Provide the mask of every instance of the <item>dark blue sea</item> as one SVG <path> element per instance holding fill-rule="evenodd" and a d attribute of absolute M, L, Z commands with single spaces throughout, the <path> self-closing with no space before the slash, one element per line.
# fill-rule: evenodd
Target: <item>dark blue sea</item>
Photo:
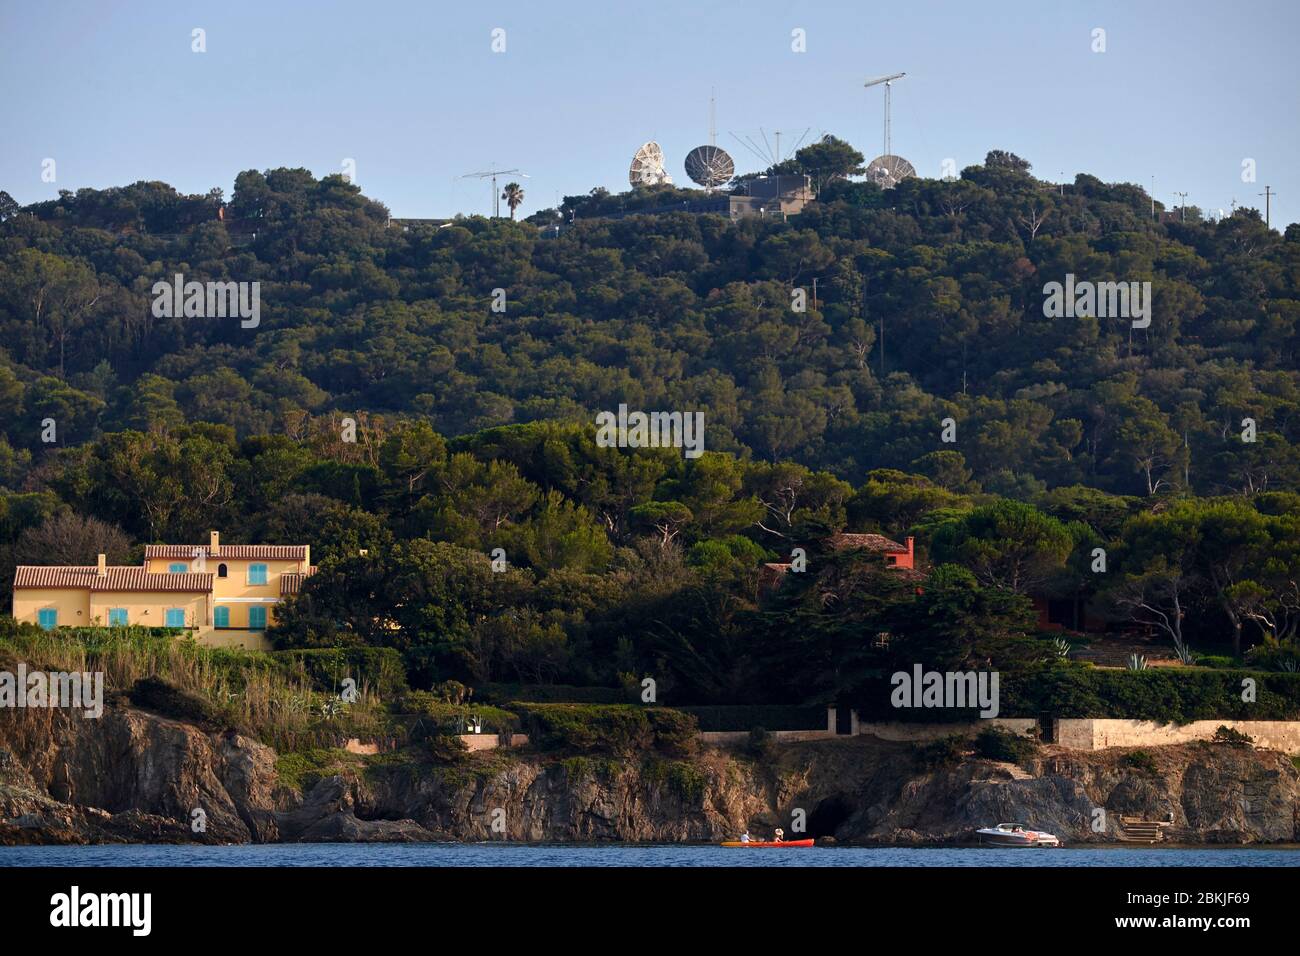
<path fill-rule="evenodd" d="M 30 847 L 0 847 L 0 867 L 44 866 L 331 867 L 859 867 L 1113 867 L 1135 866 L 1300 867 L 1300 848 L 1075 848 L 1041 849 L 952 848 L 918 849 L 890 848 L 850 848 L 734 849 L 703 845 L 531 845 L 499 844 L 305 844 L 212 846 L 133 845 Z"/>

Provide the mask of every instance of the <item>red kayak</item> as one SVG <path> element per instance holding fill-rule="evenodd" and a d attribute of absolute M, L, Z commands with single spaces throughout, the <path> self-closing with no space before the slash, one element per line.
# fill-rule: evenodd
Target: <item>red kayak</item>
<path fill-rule="evenodd" d="M 796 847 L 813 847 L 816 842 L 812 839 L 789 841 L 725 841 L 720 845 L 724 847 L 748 847 L 767 848 Z"/>

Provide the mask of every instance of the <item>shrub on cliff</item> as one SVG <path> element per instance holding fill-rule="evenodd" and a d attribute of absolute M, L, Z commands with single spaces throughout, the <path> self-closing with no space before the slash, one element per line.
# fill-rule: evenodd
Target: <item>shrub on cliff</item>
<path fill-rule="evenodd" d="M 133 705 L 156 712 L 164 716 L 197 724 L 207 730 L 219 729 L 223 723 L 216 707 L 200 695 L 178 688 L 157 677 L 145 677 L 135 682 L 128 695 Z"/>
<path fill-rule="evenodd" d="M 1120 762 L 1125 766 L 1142 772 L 1154 774 L 1157 770 L 1154 758 L 1147 750 L 1134 750 L 1123 757 Z"/>
<path fill-rule="evenodd" d="M 469 753 L 467 745 L 458 735 L 440 734 L 429 737 L 427 741 L 428 752 L 437 763 L 456 763 L 464 759 Z"/>
<path fill-rule="evenodd" d="M 1017 763 L 1034 755 L 1037 751 L 1037 744 L 1032 740 L 1011 733 L 996 727 L 987 727 L 975 737 L 975 752 L 979 756 L 987 759 Z"/>
<path fill-rule="evenodd" d="M 304 793 L 310 790 L 321 778 L 338 773 L 357 762 L 357 757 L 339 748 L 309 748 L 301 751 L 280 753 L 277 757 L 275 766 L 278 784 Z"/>
<path fill-rule="evenodd" d="M 685 712 L 664 708 L 653 708 L 645 711 L 654 734 L 654 747 L 669 756 L 685 757 L 696 754 L 699 744 L 699 728 L 695 717 Z"/>
<path fill-rule="evenodd" d="M 470 721 L 475 718 L 480 722 L 484 733 L 503 733 L 517 731 L 520 722 L 518 714 L 498 707 L 447 703 L 428 691 L 409 691 L 393 702 L 389 711 L 399 718 L 414 717 L 426 728 L 426 733 L 468 733 Z M 416 736 L 421 735 L 413 728 L 412 733 Z"/>
<path fill-rule="evenodd" d="M 1253 745 L 1253 738 L 1249 735 L 1236 730 L 1225 725 L 1221 725 L 1216 730 L 1212 739 L 1212 743 L 1234 746 L 1249 747 Z"/>
<path fill-rule="evenodd" d="M 665 754 L 683 756 L 694 752 L 697 723 L 690 715 L 664 708 L 650 708 L 633 705 L 532 704 L 512 704 L 523 719 L 532 743 L 542 749 L 591 753 L 602 752 L 626 755 L 658 749 Z"/>
<path fill-rule="evenodd" d="M 765 729 L 761 727 L 754 727 L 749 731 L 749 735 L 744 748 L 745 753 L 757 761 L 765 763 L 769 762 L 773 757 L 775 749 L 775 738 Z"/>
<path fill-rule="evenodd" d="M 526 723 L 531 742 L 542 749 L 587 752 L 610 752 L 624 755 L 651 749 L 653 742 L 653 731 L 644 711 L 630 705 L 607 705 L 527 704 L 517 706 Z"/>
<path fill-rule="evenodd" d="M 960 762 L 970 746 L 969 740 L 959 734 L 950 734 L 925 743 L 916 745 L 915 756 L 925 769 L 935 769 L 954 765 Z"/>
<path fill-rule="evenodd" d="M 688 804 L 698 804 L 703 798 L 708 788 L 708 778 L 701 769 L 688 761 L 678 760 L 652 760 L 646 762 L 642 769 L 642 774 L 646 780 L 656 785 L 666 787 Z"/>

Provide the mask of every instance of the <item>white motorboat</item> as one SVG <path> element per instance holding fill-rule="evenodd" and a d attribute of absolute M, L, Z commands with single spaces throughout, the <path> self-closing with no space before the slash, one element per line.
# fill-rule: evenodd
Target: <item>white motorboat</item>
<path fill-rule="evenodd" d="M 995 827 L 985 828 L 975 831 L 981 843 L 1007 847 L 1060 847 L 1060 841 L 1055 835 L 1041 831 L 1031 830 L 1020 824 L 1000 824 Z"/>

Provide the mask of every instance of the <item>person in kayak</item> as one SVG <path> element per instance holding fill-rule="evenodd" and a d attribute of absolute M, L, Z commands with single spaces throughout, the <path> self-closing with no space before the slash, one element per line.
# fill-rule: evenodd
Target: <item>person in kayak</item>
<path fill-rule="evenodd" d="M 745 843 L 751 842 L 751 837 L 747 831 L 742 834 L 740 838 L 740 842 Z"/>
<path fill-rule="evenodd" d="M 783 842 L 784 832 L 782 828 L 775 828 L 775 838 L 774 842 L 778 843 Z"/>

